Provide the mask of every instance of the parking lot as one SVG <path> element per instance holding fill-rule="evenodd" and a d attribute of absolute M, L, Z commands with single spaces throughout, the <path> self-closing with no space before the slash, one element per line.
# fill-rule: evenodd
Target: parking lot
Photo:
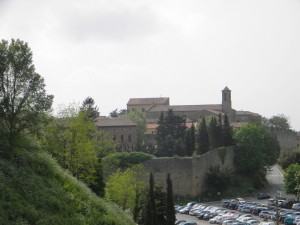
<path fill-rule="evenodd" d="M 257 225 L 262 222 L 268 221 L 268 224 L 276 224 L 276 212 L 275 201 L 270 200 L 266 199 L 249 199 L 246 201 L 242 199 L 231 199 L 229 200 L 225 200 L 221 202 L 202 203 L 194 203 L 187 212 L 183 206 L 179 211 L 177 207 L 178 214 L 177 212 L 176 216 L 177 220 L 184 220 L 190 222 L 195 222 L 199 225 L 223 224 L 224 225 Z M 280 219 L 280 223 L 287 225 L 294 225 L 299 220 L 300 222 L 300 212 L 295 210 L 279 208 L 278 206 L 278 216 Z M 215 218 L 211 220 L 211 218 Z"/>

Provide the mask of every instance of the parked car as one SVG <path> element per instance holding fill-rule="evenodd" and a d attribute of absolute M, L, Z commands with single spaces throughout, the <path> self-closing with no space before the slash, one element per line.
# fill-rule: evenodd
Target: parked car
<path fill-rule="evenodd" d="M 259 213 L 259 217 L 262 218 L 269 218 L 269 217 L 271 213 L 270 211 L 262 211 Z"/>
<path fill-rule="evenodd" d="M 182 223 L 186 222 L 186 220 L 177 220 L 175 223 L 175 225 L 178 225 Z"/>
<path fill-rule="evenodd" d="M 269 194 L 265 193 L 260 193 L 257 195 L 257 199 L 267 199 L 271 197 Z"/>
<path fill-rule="evenodd" d="M 299 211 L 300 209 L 300 203 L 295 203 L 292 205 L 292 209 Z"/>
<path fill-rule="evenodd" d="M 293 225 L 293 223 L 295 219 L 295 217 L 293 216 L 289 216 L 284 219 L 284 224 L 287 225 Z"/>

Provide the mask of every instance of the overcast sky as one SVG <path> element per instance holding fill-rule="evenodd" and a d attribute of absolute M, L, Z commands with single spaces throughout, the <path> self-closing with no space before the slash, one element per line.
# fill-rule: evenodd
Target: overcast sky
<path fill-rule="evenodd" d="M 221 104 L 221 90 L 227 85 L 232 91 L 232 104 L 234 109 L 255 112 L 267 117 L 283 113 L 290 118 L 292 129 L 300 130 L 300 96 L 299 92 L 300 78 L 300 0 L 94 0 L 42 0 L 0 0 L 0 39 L 18 38 L 27 42 L 32 50 L 36 71 L 44 77 L 48 93 L 55 95 L 54 108 L 61 104 L 68 104 L 72 102 L 81 102 L 88 96 L 93 97 L 102 115 L 107 115 L 116 108 L 124 109 L 130 97 L 170 97 L 171 105 Z"/>

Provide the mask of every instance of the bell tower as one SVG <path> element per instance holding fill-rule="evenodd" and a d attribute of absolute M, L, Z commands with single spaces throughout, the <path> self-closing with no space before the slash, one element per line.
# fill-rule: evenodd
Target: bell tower
<path fill-rule="evenodd" d="M 222 112 L 227 114 L 228 118 L 231 118 L 232 116 L 232 111 L 231 94 L 231 90 L 226 86 L 222 91 Z"/>

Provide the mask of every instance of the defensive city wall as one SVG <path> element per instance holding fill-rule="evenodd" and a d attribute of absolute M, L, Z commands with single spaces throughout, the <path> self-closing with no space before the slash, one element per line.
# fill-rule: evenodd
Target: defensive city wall
<path fill-rule="evenodd" d="M 153 173 L 155 180 L 155 184 L 164 188 L 166 188 L 166 182 L 167 174 L 169 173 L 171 177 L 173 186 L 173 194 L 180 196 L 186 196 L 197 197 L 201 192 L 205 191 L 205 187 L 204 182 L 205 176 L 209 171 L 211 167 L 219 167 L 221 171 L 228 170 L 234 171 L 234 149 L 231 147 L 228 148 L 217 149 L 210 151 L 205 154 L 200 156 L 190 157 L 170 157 L 156 158 L 149 160 L 144 163 L 146 170 Z"/>

